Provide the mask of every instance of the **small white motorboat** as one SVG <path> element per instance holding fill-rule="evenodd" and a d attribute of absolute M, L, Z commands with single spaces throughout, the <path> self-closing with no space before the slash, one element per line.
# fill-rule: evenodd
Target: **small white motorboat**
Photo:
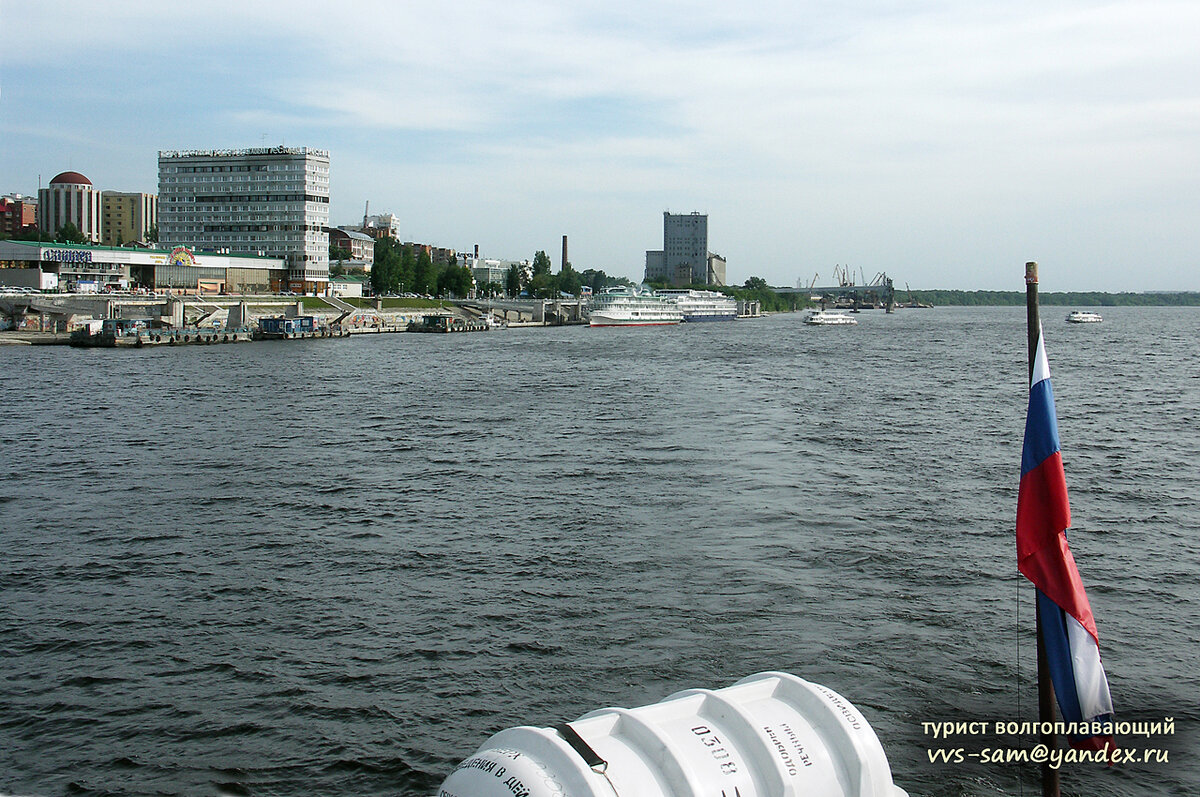
<path fill-rule="evenodd" d="M 804 323 L 808 325 L 855 325 L 859 322 L 847 314 L 841 313 L 822 311 L 811 311 L 804 319 Z"/>

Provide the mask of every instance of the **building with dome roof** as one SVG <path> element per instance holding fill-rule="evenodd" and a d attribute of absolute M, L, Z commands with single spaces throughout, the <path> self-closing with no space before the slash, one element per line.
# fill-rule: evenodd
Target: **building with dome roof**
<path fill-rule="evenodd" d="M 65 171 L 54 177 L 47 188 L 39 189 L 37 214 L 39 227 L 47 236 L 52 236 L 69 222 L 75 225 L 90 242 L 97 243 L 101 241 L 101 196 L 86 176 L 74 171 Z"/>

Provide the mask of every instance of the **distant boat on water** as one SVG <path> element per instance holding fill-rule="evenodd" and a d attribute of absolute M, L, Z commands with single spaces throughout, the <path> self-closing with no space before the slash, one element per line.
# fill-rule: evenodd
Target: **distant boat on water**
<path fill-rule="evenodd" d="M 811 312 L 804 318 L 803 322 L 807 325 L 857 325 L 858 321 L 847 314 L 821 310 Z"/>
<path fill-rule="evenodd" d="M 1102 318 L 1100 314 L 1092 311 L 1071 311 L 1065 320 L 1070 323 L 1097 323 L 1102 322 Z"/>

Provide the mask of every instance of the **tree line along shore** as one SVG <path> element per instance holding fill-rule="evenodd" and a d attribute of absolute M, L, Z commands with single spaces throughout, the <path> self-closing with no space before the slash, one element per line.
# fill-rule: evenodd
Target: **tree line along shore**
<path fill-rule="evenodd" d="M 1044 305 L 1067 306 L 1200 306 L 1200 292 L 1179 292 L 1112 293 L 1104 292 L 1039 292 L 1039 302 Z M 936 306 L 952 305 L 957 306 L 990 306 L 1025 305 L 1027 296 L 1023 291 L 913 290 L 902 293 L 896 291 L 897 301 L 908 300 L 910 293 L 913 300 Z"/>

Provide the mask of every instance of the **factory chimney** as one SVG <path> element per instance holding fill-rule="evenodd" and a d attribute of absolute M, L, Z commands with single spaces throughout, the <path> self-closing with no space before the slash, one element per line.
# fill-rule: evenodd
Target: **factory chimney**
<path fill-rule="evenodd" d="M 560 265 L 560 271 L 565 267 L 568 261 L 568 236 L 563 234 L 562 241 L 562 257 Z"/>

